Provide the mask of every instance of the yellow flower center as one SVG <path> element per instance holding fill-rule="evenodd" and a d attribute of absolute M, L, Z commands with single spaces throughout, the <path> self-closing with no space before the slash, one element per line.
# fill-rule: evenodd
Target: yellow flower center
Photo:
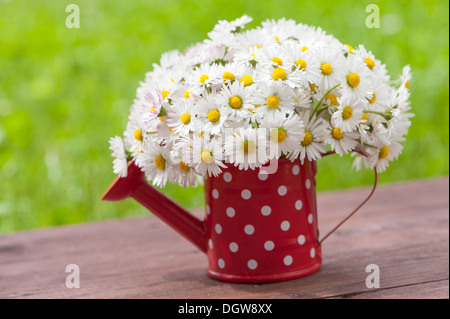
<path fill-rule="evenodd" d="M 181 121 L 185 124 L 189 123 L 191 119 L 191 115 L 188 113 L 183 113 L 180 117 Z"/>
<path fill-rule="evenodd" d="M 300 59 L 295 62 L 295 63 L 298 68 L 299 66 L 299 69 L 304 70 L 306 69 L 307 65 L 306 61 L 302 60 L 304 59 Z"/>
<path fill-rule="evenodd" d="M 354 54 L 353 49 L 354 51 L 353 47 L 347 44 L 345 44 L 348 49 L 349 49 L 349 53 L 352 54 Z"/>
<path fill-rule="evenodd" d="M 331 65 L 331 64 L 325 62 L 325 63 L 322 64 L 320 68 L 322 72 L 322 74 L 326 75 L 330 75 L 332 73 L 332 69 L 333 69 Z"/>
<path fill-rule="evenodd" d="M 331 93 L 330 93 L 325 96 L 325 101 L 329 100 L 331 105 L 338 105 L 338 103 L 336 95 L 335 95 Z"/>
<path fill-rule="evenodd" d="M 233 109 L 237 109 L 241 108 L 242 104 L 242 99 L 240 97 L 236 96 L 232 96 L 229 100 L 229 104 Z"/>
<path fill-rule="evenodd" d="M 410 81 L 408 80 L 405 84 L 405 86 L 408 90 L 410 86 Z"/>
<path fill-rule="evenodd" d="M 370 57 L 366 57 L 368 58 L 364 58 L 366 59 L 364 60 L 370 70 L 372 70 L 375 66 L 375 62 Z"/>
<path fill-rule="evenodd" d="M 216 110 L 211 110 L 209 111 L 207 116 L 210 121 L 215 123 L 216 122 L 220 119 L 220 113 Z"/>
<path fill-rule="evenodd" d="M 370 98 L 367 98 L 368 102 L 372 104 L 373 103 L 375 102 L 377 98 L 376 99 L 376 94 L 377 93 L 373 92 L 372 98 L 368 99 Z"/>
<path fill-rule="evenodd" d="M 384 159 L 386 159 L 388 155 L 390 150 L 388 146 L 384 145 L 381 149 L 379 154 L 379 158 Z"/>
<path fill-rule="evenodd" d="M 162 155 L 158 155 L 155 159 L 155 161 L 154 162 L 157 169 L 161 170 L 165 169 L 165 160 Z"/>
<path fill-rule="evenodd" d="M 311 133 L 307 131 L 305 131 L 305 136 L 303 140 L 302 142 L 301 140 L 301 144 L 304 146 L 307 146 L 312 143 L 313 137 Z"/>
<path fill-rule="evenodd" d="M 134 131 L 134 135 L 135 139 L 139 141 L 143 141 L 143 137 L 142 130 L 140 129 L 138 129 Z"/>
<path fill-rule="evenodd" d="M 306 52 L 304 51 L 308 50 L 308 47 L 304 46 L 301 48 L 301 52 Z"/>
<path fill-rule="evenodd" d="M 211 152 L 207 150 L 203 150 L 201 153 L 201 158 L 202 162 L 208 164 L 212 163 L 213 159 L 212 153 Z"/>
<path fill-rule="evenodd" d="M 354 73 L 349 73 L 347 77 L 347 82 L 349 86 L 353 87 L 357 87 L 360 83 L 360 76 L 358 74 Z"/>
<path fill-rule="evenodd" d="M 332 134 L 333 138 L 338 139 L 339 139 L 343 138 L 344 134 L 345 133 L 341 132 L 340 128 L 335 128 L 332 130 Z"/>
<path fill-rule="evenodd" d="M 287 133 L 285 129 L 281 128 L 280 128 L 273 130 L 271 134 L 271 137 L 273 141 L 279 143 L 283 142 L 286 138 L 287 137 Z"/>
<path fill-rule="evenodd" d="M 189 170 L 190 168 L 189 166 L 184 163 L 185 162 L 180 161 L 180 166 L 181 170 L 185 172 Z"/>
<path fill-rule="evenodd" d="M 273 95 L 272 95 L 268 97 L 266 101 L 268 107 L 272 109 L 274 109 L 278 107 L 280 102 L 280 100 L 277 96 Z"/>
<path fill-rule="evenodd" d="M 251 75 L 247 75 L 243 76 L 240 80 L 240 82 L 244 82 L 244 87 L 246 87 L 252 84 L 253 83 L 253 79 Z"/>
<path fill-rule="evenodd" d="M 244 154 L 250 154 L 254 153 L 256 148 L 254 143 L 250 141 L 247 140 L 243 142 L 242 146 Z"/>
<path fill-rule="evenodd" d="M 353 113 L 353 111 L 351 107 L 347 106 L 345 107 L 344 108 L 342 114 L 343 119 L 346 120 L 352 117 Z"/>
<path fill-rule="evenodd" d="M 314 93 L 316 93 L 318 86 L 316 84 L 312 83 L 310 85 L 309 83 L 310 90 Z"/>
<path fill-rule="evenodd" d="M 190 97 L 190 93 L 192 92 L 186 91 L 184 93 L 184 97 L 185 99 L 189 99 Z"/>
<path fill-rule="evenodd" d="M 272 76 L 274 80 L 280 80 L 278 79 L 285 80 L 286 78 L 286 71 L 284 69 L 280 68 L 277 68 L 273 71 Z"/>
<path fill-rule="evenodd" d="M 170 93 L 170 92 L 165 90 L 162 90 L 162 95 L 164 100 Z"/>
<path fill-rule="evenodd" d="M 206 74 L 204 74 L 200 76 L 200 83 L 204 84 L 205 81 L 209 79 L 209 76 Z"/>
<path fill-rule="evenodd" d="M 224 72 L 223 75 L 223 79 L 224 81 L 228 80 L 232 82 L 233 81 L 235 80 L 235 75 L 230 72 Z"/>
<path fill-rule="evenodd" d="M 363 122 L 363 123 L 367 123 L 368 119 L 369 121 L 369 116 L 365 113 L 363 111 L 361 119 Z"/>
<path fill-rule="evenodd" d="M 275 36 L 273 36 L 273 37 L 278 44 L 279 42 L 279 37 Z"/>
<path fill-rule="evenodd" d="M 282 59 L 281 59 L 277 57 L 273 57 L 271 60 L 272 62 L 276 63 L 281 66 L 283 65 L 283 63 Z"/>

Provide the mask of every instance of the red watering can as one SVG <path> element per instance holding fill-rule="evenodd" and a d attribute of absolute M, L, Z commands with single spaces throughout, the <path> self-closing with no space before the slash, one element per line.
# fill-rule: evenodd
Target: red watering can
<path fill-rule="evenodd" d="M 319 242 L 315 185 L 316 162 L 306 161 L 302 164 L 298 159 L 293 162 L 286 159 L 279 159 L 276 173 L 270 174 L 261 169 L 243 171 L 229 164 L 220 176 L 206 178 L 204 186 L 206 210 L 205 219 L 199 220 L 147 182 L 143 172 L 131 161 L 128 167 L 128 176 L 124 178 L 117 178 L 101 199 L 111 201 L 117 201 L 132 197 L 189 240 L 208 256 L 208 275 L 216 279 L 233 282 L 252 283 L 281 281 L 305 276 L 316 272 L 321 266 L 321 243 L 364 204 L 374 192 L 377 180 L 373 189 L 368 198 L 326 236 Z"/>

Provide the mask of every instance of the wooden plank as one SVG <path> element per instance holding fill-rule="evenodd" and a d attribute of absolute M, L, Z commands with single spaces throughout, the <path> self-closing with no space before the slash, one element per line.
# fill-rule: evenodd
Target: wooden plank
<path fill-rule="evenodd" d="M 312 276 L 284 282 L 257 285 L 222 283 L 206 276 L 206 257 L 193 246 L 154 217 L 149 216 L 61 227 L 10 234 L 0 236 L 0 298 L 310 298 L 347 297 L 376 298 L 386 296 L 423 296 L 439 298 L 448 294 L 449 263 L 448 192 L 448 178 L 381 186 L 366 206 L 324 243 L 323 250 L 324 263 L 322 269 Z M 322 234 L 326 233 L 368 193 L 368 188 L 318 194 L 319 224 Z M 66 274 L 65 269 L 68 264 L 79 264 L 81 275 L 81 289 L 69 289 L 65 287 Z M 380 290 L 372 291 L 365 286 L 367 264 L 378 264 L 381 273 Z"/>
<path fill-rule="evenodd" d="M 362 299 L 432 299 L 449 299 L 449 280 L 441 280 L 425 283 L 418 283 L 420 284 L 402 286 L 383 289 L 379 289 L 346 295 L 342 295 L 337 298 Z"/>

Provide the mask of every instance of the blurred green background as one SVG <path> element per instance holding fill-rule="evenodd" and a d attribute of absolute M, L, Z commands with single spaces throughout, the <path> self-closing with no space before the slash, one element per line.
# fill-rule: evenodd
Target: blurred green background
<path fill-rule="evenodd" d="M 392 77 L 396 78 L 405 64 L 412 66 L 411 101 L 415 117 L 402 154 L 380 177 L 381 183 L 448 175 L 449 103 L 449 32 L 448 1 L 299 1 L 291 0 L 213 1 L 203 0 L 127 1 L 95 0 L 74 1 L 48 0 L 10 1 L 0 0 L 0 232 L 4 232 L 149 213 L 132 200 L 113 203 L 100 201 L 100 197 L 114 179 L 108 141 L 111 136 L 122 134 L 138 83 L 159 59 L 163 52 L 174 49 L 183 50 L 192 43 L 203 40 L 219 19 L 232 20 L 246 13 L 255 19 L 248 27 L 254 27 L 267 18 L 291 18 L 299 22 L 319 26 L 345 43 L 355 46 L 362 43 L 386 64 Z M 369 171 L 354 172 L 351 158 L 334 156 L 319 161 L 318 190 L 336 189 L 369 185 L 373 182 L 373 173 Z M 186 207 L 202 207 L 202 188 L 182 189 L 176 186 L 169 186 L 164 191 Z M 379 29 L 365 27 L 366 8 L 371 2 L 380 7 L 381 24 Z M 67 29 L 65 7 L 72 3 L 80 5 L 80 29 Z"/>

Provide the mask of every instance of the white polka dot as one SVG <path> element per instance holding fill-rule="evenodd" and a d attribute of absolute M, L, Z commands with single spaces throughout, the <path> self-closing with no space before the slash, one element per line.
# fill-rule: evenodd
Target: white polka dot
<path fill-rule="evenodd" d="M 265 250 L 270 251 L 272 251 L 273 250 L 275 245 L 274 246 L 274 242 L 269 240 L 270 241 L 266 241 L 264 244 L 264 246 Z"/>
<path fill-rule="evenodd" d="M 250 259 L 247 264 L 248 268 L 252 270 L 256 269 L 258 265 L 256 260 L 252 259 Z"/>
<path fill-rule="evenodd" d="M 303 205 L 303 204 L 301 200 L 297 200 L 295 203 L 295 207 L 297 210 L 301 210 L 301 209 Z"/>
<path fill-rule="evenodd" d="M 314 248 L 311 248 L 310 253 L 311 258 L 314 258 L 316 253 Z"/>
<path fill-rule="evenodd" d="M 230 207 L 229 206 L 226 210 L 226 212 L 227 216 L 231 218 L 235 216 L 235 212 L 234 208 Z"/>
<path fill-rule="evenodd" d="M 217 189 L 213 189 L 212 194 L 212 195 L 214 199 L 218 199 L 219 197 L 219 191 Z"/>
<path fill-rule="evenodd" d="M 248 224 L 248 226 L 247 224 L 244 228 L 244 230 L 247 235 L 251 235 L 253 234 L 255 230 L 253 225 Z"/>
<path fill-rule="evenodd" d="M 288 255 L 284 257 L 283 262 L 286 266 L 288 266 L 292 264 L 293 260 L 292 256 Z"/>
<path fill-rule="evenodd" d="M 217 234 L 221 234 L 222 232 L 222 226 L 220 224 L 216 224 L 215 226 L 215 230 Z"/>
<path fill-rule="evenodd" d="M 251 195 L 251 194 L 250 190 L 246 189 L 244 189 L 241 193 L 241 197 L 246 200 L 250 199 Z"/>
<path fill-rule="evenodd" d="M 283 221 L 281 224 L 281 228 L 283 231 L 287 231 L 290 227 L 290 225 L 289 221 Z"/>
<path fill-rule="evenodd" d="M 298 175 L 300 171 L 300 167 L 298 165 L 294 165 L 292 169 L 293 176 L 294 175 Z"/>
<path fill-rule="evenodd" d="M 271 211 L 271 207 L 266 205 L 267 206 L 263 206 L 261 210 L 262 215 L 266 216 L 270 215 Z"/>
<path fill-rule="evenodd" d="M 233 253 L 238 251 L 239 248 L 237 243 L 233 242 L 229 244 L 229 248 L 232 253 L 233 251 Z"/>
<path fill-rule="evenodd" d="M 218 259 L 218 264 L 219 268 L 223 269 L 225 267 L 225 263 L 223 259 L 221 258 Z"/>
<path fill-rule="evenodd" d="M 232 177 L 231 173 L 227 172 L 226 171 L 223 175 L 223 178 L 225 182 L 231 182 L 232 178 Z"/>
<path fill-rule="evenodd" d="M 209 205 L 206 205 L 206 211 L 208 215 L 211 213 L 211 210 Z"/>
<path fill-rule="evenodd" d="M 213 249 L 213 243 L 212 239 L 209 239 L 208 244 L 210 249 Z"/>
<path fill-rule="evenodd" d="M 309 189 L 310 189 L 311 185 L 311 183 L 310 179 L 307 179 L 305 183 L 306 188 Z"/>
<path fill-rule="evenodd" d="M 287 191 L 287 187 L 283 185 L 281 185 L 278 189 L 278 193 L 281 197 L 282 196 L 286 195 Z"/>
<path fill-rule="evenodd" d="M 298 238 L 298 242 L 301 246 L 302 245 L 305 243 L 305 239 L 306 240 L 304 235 L 300 235 Z"/>
<path fill-rule="evenodd" d="M 263 181 L 267 180 L 268 176 L 268 175 L 267 171 L 265 171 L 261 170 L 258 175 L 258 178 L 262 181 Z"/>
<path fill-rule="evenodd" d="M 313 216 L 314 215 L 310 214 L 308 216 L 308 223 L 311 224 L 313 223 Z"/>

